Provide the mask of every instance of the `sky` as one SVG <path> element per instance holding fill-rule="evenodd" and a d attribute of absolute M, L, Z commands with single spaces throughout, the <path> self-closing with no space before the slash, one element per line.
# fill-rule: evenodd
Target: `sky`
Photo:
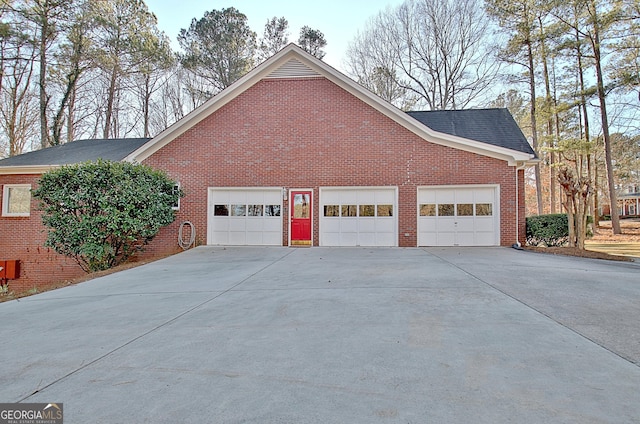
<path fill-rule="evenodd" d="M 344 71 L 343 63 L 348 45 L 359 31 L 364 29 L 368 20 L 390 6 L 394 7 L 401 4 L 404 0 L 330 0 L 307 2 L 295 0 L 145 0 L 149 10 L 157 16 L 159 28 L 169 36 L 175 50 L 179 47 L 176 39 L 180 29 L 187 29 L 193 18 L 199 19 L 203 17 L 205 11 L 220 10 L 230 7 L 234 7 L 247 16 L 249 27 L 261 38 L 265 23 L 272 17 L 285 17 L 289 23 L 289 42 L 295 42 L 298 38 L 300 29 L 306 25 L 323 33 L 327 42 L 325 49 L 326 55 L 323 60 L 335 68 Z"/>

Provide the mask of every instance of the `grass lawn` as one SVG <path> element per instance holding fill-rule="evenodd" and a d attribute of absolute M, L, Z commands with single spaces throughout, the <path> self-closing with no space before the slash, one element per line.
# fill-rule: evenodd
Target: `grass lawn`
<path fill-rule="evenodd" d="M 631 256 L 640 258 L 640 219 L 635 218 L 631 219 L 625 219 L 621 220 L 621 226 L 623 234 L 615 235 L 611 234 L 611 222 L 607 221 L 601 222 L 599 227 L 596 230 L 593 238 L 586 241 L 585 246 L 587 250 L 615 255 Z"/>
<path fill-rule="evenodd" d="M 631 256 L 640 258 L 640 243 L 600 243 L 592 241 L 588 241 L 584 244 L 586 249 L 592 251 L 601 252 L 613 255 Z"/>

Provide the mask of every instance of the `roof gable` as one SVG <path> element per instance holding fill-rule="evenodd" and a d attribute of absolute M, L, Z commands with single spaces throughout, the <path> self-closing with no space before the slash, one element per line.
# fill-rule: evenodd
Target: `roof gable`
<path fill-rule="evenodd" d="M 132 138 L 128 139 L 95 139 L 79 140 L 60 145 L 26 153 L 0 160 L 0 173 L 24 172 L 30 169 L 34 172 L 43 172 L 50 168 L 58 166 L 91 161 L 99 159 L 115 161 L 122 161 L 130 154 L 150 140 L 149 138 Z"/>
<path fill-rule="evenodd" d="M 530 148 L 518 149 L 471 138 L 432 129 L 419 120 L 412 117 L 366 89 L 330 66 L 306 52 L 294 44 L 289 45 L 228 87 L 129 155 L 124 159 L 136 162 L 142 162 L 166 145 L 263 79 L 324 77 L 420 137 L 430 142 L 507 161 L 511 166 L 520 163 L 528 163 L 535 160 L 535 156 Z"/>

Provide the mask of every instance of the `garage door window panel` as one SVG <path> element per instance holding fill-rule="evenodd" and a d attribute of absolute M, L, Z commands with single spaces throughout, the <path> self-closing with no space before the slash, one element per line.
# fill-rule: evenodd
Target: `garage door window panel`
<path fill-rule="evenodd" d="M 229 209 L 227 205 L 223 205 L 217 204 L 214 207 L 214 216 L 229 216 Z"/>
<path fill-rule="evenodd" d="M 231 205 L 231 216 L 239 217 L 243 217 L 246 216 L 246 205 L 242 205 L 234 204 L 235 205 Z"/>
<path fill-rule="evenodd" d="M 362 217 L 375 217 L 375 205 L 360 205 L 359 210 L 359 216 Z"/>
<path fill-rule="evenodd" d="M 476 216 L 491 216 L 493 215 L 492 210 L 492 204 L 488 203 L 478 203 L 480 204 L 476 204 Z"/>
<path fill-rule="evenodd" d="M 421 204 L 420 207 L 420 216 L 436 216 L 436 205 L 434 204 Z"/>
<path fill-rule="evenodd" d="M 263 210 L 263 205 L 249 205 L 247 206 L 248 216 L 251 217 L 260 217 L 264 214 L 262 214 Z"/>
<path fill-rule="evenodd" d="M 438 207 L 438 216 L 455 216 L 455 211 L 454 204 L 451 204 L 448 203 L 444 204 L 439 204 Z"/>
<path fill-rule="evenodd" d="M 342 212 L 341 216 L 344 217 L 357 217 L 357 205 L 342 205 Z"/>
<path fill-rule="evenodd" d="M 392 217 L 393 215 L 393 205 L 387 204 L 383 204 L 385 205 L 378 205 L 377 208 L 377 216 L 380 217 Z"/>
<path fill-rule="evenodd" d="M 324 216 L 327 217 L 339 217 L 340 215 L 340 206 L 338 205 L 325 205 L 324 208 Z"/>
<path fill-rule="evenodd" d="M 457 214 L 457 216 L 473 216 L 474 214 L 474 205 L 472 204 L 468 204 L 464 203 L 466 204 L 457 204 L 456 208 Z"/>
<path fill-rule="evenodd" d="M 264 216 L 273 217 L 279 217 L 281 213 L 280 206 L 281 205 L 265 205 Z"/>

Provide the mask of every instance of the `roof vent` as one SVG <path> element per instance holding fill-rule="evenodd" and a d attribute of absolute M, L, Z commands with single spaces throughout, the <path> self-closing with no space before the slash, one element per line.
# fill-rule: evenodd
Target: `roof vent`
<path fill-rule="evenodd" d="M 294 59 L 290 59 L 290 60 L 267 76 L 267 78 L 273 78 L 271 79 L 282 78 L 290 78 L 313 77 L 317 77 L 321 75 L 298 60 Z"/>

